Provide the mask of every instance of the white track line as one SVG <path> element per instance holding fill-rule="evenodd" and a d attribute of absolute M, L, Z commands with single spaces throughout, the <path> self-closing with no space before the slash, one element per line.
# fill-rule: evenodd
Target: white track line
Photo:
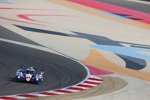
<path fill-rule="evenodd" d="M 140 3 L 145 4 L 150 4 L 150 2 L 143 1 L 137 0 L 125 0 L 127 1 L 131 1 Z"/>

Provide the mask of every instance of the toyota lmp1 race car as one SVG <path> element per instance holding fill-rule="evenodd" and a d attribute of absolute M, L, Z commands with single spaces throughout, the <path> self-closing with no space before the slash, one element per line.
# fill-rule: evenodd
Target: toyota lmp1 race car
<path fill-rule="evenodd" d="M 35 69 L 32 67 L 28 67 L 26 68 L 21 68 L 16 71 L 16 81 L 21 82 L 29 82 L 34 83 L 40 85 L 43 81 L 43 77 L 44 71 Z"/>

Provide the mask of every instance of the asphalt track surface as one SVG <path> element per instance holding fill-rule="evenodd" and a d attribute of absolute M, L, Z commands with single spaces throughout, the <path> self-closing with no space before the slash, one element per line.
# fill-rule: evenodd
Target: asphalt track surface
<path fill-rule="evenodd" d="M 144 4 L 132 1 L 120 0 L 95 0 L 98 1 L 103 2 L 114 5 L 127 8 L 130 9 L 136 10 L 139 11 L 146 13 L 150 13 L 150 6 L 148 4 Z"/>
<path fill-rule="evenodd" d="M 85 68 L 80 64 L 68 58 L 62 56 L 47 52 L 23 46 L 11 43 L 0 41 L 0 96 L 4 95 L 8 95 L 25 93 L 36 92 L 41 91 L 58 89 L 62 88 L 76 84 L 80 82 L 87 76 L 87 72 Z M 44 81 L 42 85 L 37 85 L 33 84 L 16 82 L 14 78 L 16 70 L 22 66 L 22 67 L 29 66 L 34 66 L 38 69 L 44 69 L 45 72 L 44 77 Z M 32 41 L 18 35 L 17 34 L 5 29 L 1 27 L 0 38 L 6 38 L 10 40 L 14 40 L 22 42 L 35 44 L 37 44 Z M 8 36 L 11 35 L 11 37 Z"/>
<path fill-rule="evenodd" d="M 36 45 L 40 45 L 38 43 L 34 42 L 33 41 L 21 36 L 14 32 L 12 32 L 12 31 L 5 28 L 1 26 L 0 27 L 0 38 L 11 40 L 20 42 L 32 44 Z"/>
<path fill-rule="evenodd" d="M 145 1 L 150 2 L 150 0 L 142 0 L 140 1 Z"/>

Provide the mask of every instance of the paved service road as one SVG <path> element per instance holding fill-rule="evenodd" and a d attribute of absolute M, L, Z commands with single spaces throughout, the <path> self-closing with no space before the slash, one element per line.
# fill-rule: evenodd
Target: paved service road
<path fill-rule="evenodd" d="M 149 8 L 150 10 L 150 5 L 146 4 L 142 4 L 137 2 L 122 0 L 97 0 L 95 1 L 99 1 L 114 5 L 127 8 L 130 9 L 136 10 L 139 11 L 146 13 L 150 13 L 150 12 Z"/>

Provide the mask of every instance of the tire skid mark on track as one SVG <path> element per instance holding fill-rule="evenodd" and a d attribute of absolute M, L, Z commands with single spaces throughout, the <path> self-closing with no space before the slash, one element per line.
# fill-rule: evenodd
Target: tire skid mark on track
<path fill-rule="evenodd" d="M 46 91 L 31 93 L 22 94 L 12 95 L 4 96 L 0 96 L 0 100 L 12 100 L 27 99 L 36 98 L 48 96 L 62 95 L 67 94 L 74 93 L 85 90 L 95 87 L 103 82 L 104 81 L 100 78 L 95 76 L 93 76 L 92 75 L 88 77 L 86 81 L 85 79 L 85 81 L 74 86 L 71 86 L 67 88 L 56 90 Z"/>

